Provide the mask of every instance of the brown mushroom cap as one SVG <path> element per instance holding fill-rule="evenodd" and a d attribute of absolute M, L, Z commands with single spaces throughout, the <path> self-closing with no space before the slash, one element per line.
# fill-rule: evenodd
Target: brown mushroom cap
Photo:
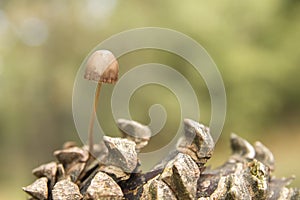
<path fill-rule="evenodd" d="M 118 63 L 115 57 L 110 51 L 106 50 L 97 50 L 90 56 L 86 63 L 86 68 L 84 76 L 85 79 L 92 80 L 97 82 L 110 83 L 114 83 L 118 80 L 118 76 L 119 68 Z"/>

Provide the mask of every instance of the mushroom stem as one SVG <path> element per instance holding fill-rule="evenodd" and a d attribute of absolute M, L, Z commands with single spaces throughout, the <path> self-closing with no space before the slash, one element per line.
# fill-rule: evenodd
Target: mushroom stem
<path fill-rule="evenodd" d="M 93 138 L 93 134 L 94 122 L 96 117 L 96 113 L 98 104 L 99 97 L 100 95 L 101 87 L 102 83 L 100 82 L 98 82 L 95 94 L 94 100 L 94 104 L 93 109 L 90 120 L 88 136 L 89 146 L 89 151 L 91 155 L 93 152 L 93 147 L 94 143 Z"/>

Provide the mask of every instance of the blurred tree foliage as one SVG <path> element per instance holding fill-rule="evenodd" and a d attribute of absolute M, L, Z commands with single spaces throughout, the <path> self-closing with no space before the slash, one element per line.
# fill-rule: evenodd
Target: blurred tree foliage
<path fill-rule="evenodd" d="M 55 0 L 48 1 L 26 0 L 1 0 L 0 5 L 0 130 L 1 159 L 0 186 L 25 185 L 31 180 L 30 168 L 50 159 L 52 150 L 58 148 L 65 140 L 75 140 L 80 142 L 75 129 L 72 116 L 72 89 L 77 70 L 85 57 L 97 44 L 112 35 L 128 29 L 147 26 L 156 26 L 174 29 L 188 35 L 204 46 L 216 63 L 223 77 L 227 93 L 228 106 L 227 119 L 224 131 L 227 138 L 230 131 L 248 134 L 253 133 L 275 133 L 277 129 L 289 134 L 283 133 L 282 138 L 290 137 L 299 139 L 300 103 L 299 80 L 300 54 L 300 3 L 296 0 L 271 0 L 261 1 L 243 0 L 226 0 L 221 2 L 192 0 L 183 2 L 171 0 L 132 1 L 108 0 L 67 1 Z M 149 62 L 163 63 L 174 67 L 189 79 L 197 93 L 201 110 L 201 121 L 209 124 L 210 114 L 210 100 L 205 84 L 188 63 L 172 54 L 151 50 L 136 51 L 120 58 L 121 75 L 137 65 Z M 133 117 L 144 123 L 148 122 L 148 108 L 154 103 L 163 103 L 171 117 L 165 130 L 166 134 L 153 140 L 159 146 L 168 141 L 169 136 L 177 127 L 179 111 L 177 99 L 167 90 L 153 86 L 143 88 L 136 93 L 130 105 Z M 104 100 L 99 109 L 106 113 L 110 113 L 109 95 L 113 87 L 107 87 L 102 95 Z M 107 131 L 114 124 L 110 117 L 100 120 Z M 295 161 L 293 170 L 300 166 L 299 162 Z M 160 99 L 154 98 L 153 91 Z M 257 134 L 252 138 L 261 139 Z"/>

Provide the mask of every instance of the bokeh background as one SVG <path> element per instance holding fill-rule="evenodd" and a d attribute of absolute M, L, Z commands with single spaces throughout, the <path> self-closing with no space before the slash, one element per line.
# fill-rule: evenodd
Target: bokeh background
<path fill-rule="evenodd" d="M 54 159 L 52 155 L 53 150 L 60 148 L 65 141 L 72 140 L 82 144 L 76 132 L 72 116 L 72 90 L 76 73 L 86 55 L 99 43 L 112 35 L 129 29 L 147 26 L 155 26 L 174 29 L 188 35 L 204 46 L 217 65 L 223 77 L 227 93 L 227 116 L 223 132 L 217 144 L 213 159 L 210 164 L 214 167 L 224 162 L 230 154 L 229 145 L 229 136 L 232 131 L 252 142 L 259 140 L 272 150 L 277 163 L 275 173 L 276 177 L 287 176 L 294 174 L 298 176 L 291 186 L 300 187 L 300 163 L 299 159 L 300 145 L 300 37 L 300 2 L 296 0 L 268 0 L 262 1 L 254 0 L 226 0 L 221 2 L 193 0 L 185 1 L 163 0 L 141 1 L 101 0 L 71 1 L 51 0 L 47 1 L 27 0 L 0 0 L 0 156 L 1 160 L 0 171 L 0 199 L 25 199 L 27 195 L 21 191 L 21 186 L 29 185 L 34 179 L 31 170 L 36 166 Z M 178 101 L 167 89 L 150 85 L 142 88 L 135 93 L 130 104 L 132 118 L 145 124 L 149 122 L 148 109 L 153 103 L 160 103 L 165 106 L 169 116 L 166 126 L 152 141 L 145 151 L 150 151 L 166 144 L 178 126 L 180 113 Z M 201 111 L 201 122 L 208 124 L 210 117 L 210 101 L 206 86 L 201 78 L 186 61 L 166 52 L 151 50 L 136 51 L 120 58 L 121 75 L 136 65 L 151 62 L 158 62 L 172 66 L 183 74 L 191 83 L 197 94 Z M 105 130 L 115 135 L 119 135 L 111 117 L 109 102 L 112 86 L 107 86 L 101 94 L 99 119 Z"/>

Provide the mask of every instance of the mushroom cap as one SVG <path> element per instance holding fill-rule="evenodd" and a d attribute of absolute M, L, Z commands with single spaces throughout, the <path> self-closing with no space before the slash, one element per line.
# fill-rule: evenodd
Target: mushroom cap
<path fill-rule="evenodd" d="M 115 83 L 118 79 L 119 66 L 117 61 L 114 55 L 110 51 L 106 50 L 97 50 L 90 56 L 86 63 L 86 68 L 84 76 L 85 79 L 92 80 L 97 82 L 110 83 Z"/>

